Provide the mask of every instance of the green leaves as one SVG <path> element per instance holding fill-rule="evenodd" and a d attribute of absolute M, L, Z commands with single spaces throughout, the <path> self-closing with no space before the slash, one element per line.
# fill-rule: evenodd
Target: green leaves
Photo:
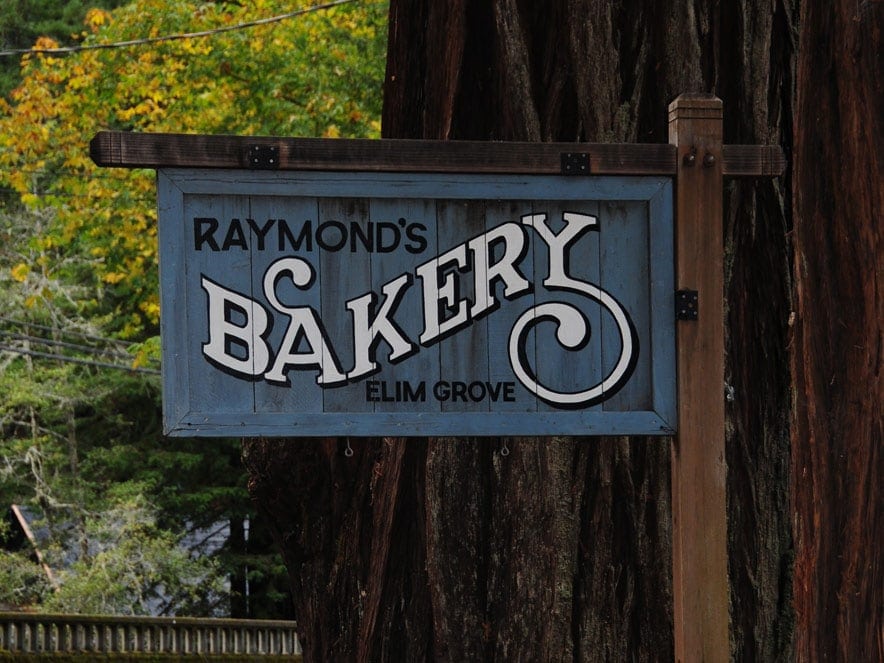
<path fill-rule="evenodd" d="M 268 595 L 280 595 L 278 577 L 283 575 L 278 557 L 270 555 L 248 499 L 237 440 L 165 440 L 160 431 L 158 377 L 110 369 L 97 364 L 155 369 L 160 355 L 155 180 L 153 170 L 98 169 L 88 157 L 88 143 L 103 129 L 180 133 L 379 137 L 387 10 L 386 1 L 364 0 L 314 12 L 310 1 L 254 0 L 247 3 L 135 0 L 112 11 L 77 8 L 76 42 L 88 49 L 64 54 L 32 53 L 21 58 L 21 83 L 0 101 L 0 296 L 7 315 L 22 324 L 0 326 L 0 357 L 0 500 L 42 505 L 49 523 L 69 523 L 72 529 L 54 528 L 57 551 L 85 539 L 97 546 L 64 572 L 61 589 L 50 596 L 41 584 L 22 602 L 42 597 L 45 608 L 79 611 L 135 613 L 158 610 L 157 601 L 171 601 L 165 610 L 211 611 L 223 592 L 216 585 L 220 570 L 244 578 L 246 566 Z M 191 556 L 176 545 L 187 532 L 227 521 L 240 535 L 214 563 Z M 136 46 L 92 47 L 206 31 L 212 36 L 163 40 Z M 57 32 L 37 37 L 33 45 L 46 50 L 71 39 Z M 251 22 L 300 10 L 308 11 L 282 20 L 244 27 Z M 48 340 L 75 345 L 36 345 L 37 324 Z M 9 566 L 23 579 L 33 570 L 23 563 Z M 109 340 L 85 342 L 73 332 Z M 0 31 L 11 19 L 0 9 Z M 69 4 L 60 0 L 43 3 L 47 8 Z M 251 522 L 251 540 L 244 536 L 245 521 Z M 119 0 L 104 0 L 103 7 L 119 6 Z"/>
<path fill-rule="evenodd" d="M 210 558 L 193 556 L 181 546 L 172 534 L 157 527 L 155 514 L 142 498 L 133 497 L 89 520 L 85 533 L 91 550 L 59 574 L 59 590 L 44 597 L 44 608 L 50 611 L 69 613 L 137 615 L 142 614 L 192 614 L 199 603 L 205 604 L 203 610 L 221 602 L 225 589 L 225 583 L 217 563 Z"/>
<path fill-rule="evenodd" d="M 35 602 L 50 589 L 49 584 L 42 569 L 36 564 L 30 561 L 26 555 L 11 553 L 0 549 L 0 604 L 13 605 L 29 605 Z M 2 541 L 2 534 L 0 534 L 0 541 Z"/>

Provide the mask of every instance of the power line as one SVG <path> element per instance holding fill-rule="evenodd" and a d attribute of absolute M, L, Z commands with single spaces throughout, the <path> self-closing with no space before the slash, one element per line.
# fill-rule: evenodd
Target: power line
<path fill-rule="evenodd" d="M 8 346 L 4 344 L 0 344 L 0 350 L 33 357 L 57 360 L 64 362 L 105 368 L 109 368 L 131 372 L 157 375 L 162 373 L 157 370 L 138 367 L 134 367 L 66 356 L 61 354 L 47 353 Z"/>
<path fill-rule="evenodd" d="M 123 48 L 179 40 L 207 37 L 222 33 L 246 29 L 279 22 L 302 15 L 331 8 L 358 1 L 356 0 L 336 0 L 324 4 L 316 5 L 273 17 L 203 31 L 100 44 L 93 44 L 45 49 L 13 49 L 0 51 L 0 56 L 34 54 L 56 55 L 73 53 L 82 51 Z"/>
<path fill-rule="evenodd" d="M 54 346 L 72 350 L 86 354 L 90 354 L 130 360 L 133 359 L 131 355 L 100 348 L 100 347 L 79 344 L 37 336 L 8 331 L 0 329 L 0 337 L 6 337 L 10 339 L 24 341 L 40 345 Z"/>
<path fill-rule="evenodd" d="M 83 339 L 118 345 L 124 347 L 128 347 L 129 343 L 121 340 L 99 336 L 73 330 L 66 330 L 36 323 L 9 318 L 4 316 L 0 316 L 0 322 L 2 322 L 23 327 L 29 327 L 55 333 L 60 333 L 64 335 L 79 337 Z"/>
<path fill-rule="evenodd" d="M 97 358 L 107 357 L 132 361 L 133 357 L 118 350 L 127 346 L 126 342 L 74 331 L 66 331 L 43 325 L 0 317 L 0 322 L 33 328 L 54 333 L 82 338 L 88 341 L 102 342 L 111 348 L 104 348 L 65 341 L 0 329 L 0 341 L 4 338 L 33 344 L 70 350 Z M 62 354 L 12 346 L 0 342 L 0 349 L 19 354 L 79 364 L 154 374 L 159 374 L 157 370 L 146 368 L 134 368 L 130 366 Z M 109 349 L 117 346 L 117 350 Z"/>

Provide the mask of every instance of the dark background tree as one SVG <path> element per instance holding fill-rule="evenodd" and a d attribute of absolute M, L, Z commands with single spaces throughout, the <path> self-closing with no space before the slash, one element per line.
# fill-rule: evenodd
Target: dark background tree
<path fill-rule="evenodd" d="M 671 548 L 668 442 L 660 439 L 352 439 L 353 457 L 344 457 L 345 439 L 251 440 L 243 445 L 254 497 L 272 522 L 288 566 L 307 660 L 665 660 L 672 657 Z M 718 2 L 693 0 L 653 3 L 591 0 L 406 2 L 392 0 L 383 135 L 406 138 L 666 142 L 666 105 L 684 91 L 713 92 L 724 100 L 726 143 L 779 143 L 791 156 L 797 56 L 798 0 Z M 725 191 L 727 338 L 727 467 L 732 648 L 734 660 L 789 660 L 795 654 L 790 513 L 790 352 L 798 358 L 797 381 L 817 417 L 832 416 L 821 430 L 835 432 L 841 417 L 865 417 L 818 461 L 835 469 L 837 454 L 872 442 L 870 460 L 881 463 L 867 409 L 851 409 L 849 398 L 879 408 L 881 399 L 812 381 L 802 387 L 805 362 L 814 380 L 830 377 L 813 353 L 827 353 L 815 324 L 826 310 L 806 302 L 799 310 L 799 333 L 790 347 L 792 172 L 778 180 L 728 182 Z M 880 109 L 880 3 L 841 4 L 828 15 L 812 14 L 804 30 L 817 31 L 801 70 L 806 163 L 825 183 L 806 204 L 838 215 L 818 214 L 820 225 L 852 212 L 857 241 L 868 241 L 874 206 L 830 210 L 839 157 L 817 148 Z M 859 627 L 873 635 L 876 621 L 858 627 L 859 616 L 881 608 L 844 612 L 837 634 L 831 628 L 832 613 L 849 585 L 861 593 L 849 603 L 857 607 L 881 587 L 863 583 L 881 575 L 878 555 L 873 577 L 845 558 L 840 585 L 824 588 L 840 536 L 835 528 L 806 533 L 818 495 L 797 493 L 800 563 L 808 546 L 828 537 L 822 555 L 796 576 L 815 586 L 807 593 L 799 586 L 799 654 L 817 651 L 806 628 L 845 643 Z M 800 255 L 827 266 L 809 278 L 831 278 L 843 267 L 851 284 L 863 284 L 861 267 L 829 251 L 826 236 L 841 227 L 836 221 L 816 236 L 811 223 Z M 866 76 L 853 80 L 879 96 L 877 107 L 858 103 L 848 115 L 832 100 L 832 70 L 847 71 L 850 58 L 866 58 Z M 826 470 L 820 478 L 827 519 L 846 494 L 874 497 L 868 482 L 855 494 Z M 873 36 L 866 47 L 858 36 L 845 54 L 822 36 L 836 13 L 848 34 Z M 800 410 L 795 432 L 797 458 L 814 453 L 808 431 L 820 423 Z M 833 337 L 859 343 L 880 363 L 880 338 L 842 332 Z M 880 130 L 863 136 L 874 190 Z M 874 326 L 874 285 L 858 289 L 857 305 Z M 810 111 L 816 84 L 826 87 L 827 106 Z M 873 272 L 880 253 L 855 252 Z M 815 126 L 813 118 L 829 110 L 831 127 Z M 880 365 L 862 364 L 867 387 Z M 863 523 L 859 506 L 848 524 Z M 828 66 L 814 71 L 815 57 Z M 854 14 L 858 25 L 843 25 Z"/>
<path fill-rule="evenodd" d="M 810 2 L 802 12 L 795 141 L 795 276 L 797 300 L 792 365 L 795 388 L 792 483 L 797 554 L 795 567 L 796 649 L 799 660 L 884 661 L 884 562 L 879 541 L 884 528 L 882 405 L 884 392 L 881 379 L 884 323 L 882 217 L 884 206 L 884 111 L 882 37 L 884 2 Z"/>

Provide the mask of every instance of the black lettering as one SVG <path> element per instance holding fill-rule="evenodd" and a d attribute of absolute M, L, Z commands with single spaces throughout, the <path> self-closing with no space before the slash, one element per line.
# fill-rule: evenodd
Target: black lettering
<path fill-rule="evenodd" d="M 225 322 L 244 328 L 249 324 L 249 313 L 243 308 L 237 304 L 228 300 L 224 300 L 224 313 L 223 318 Z M 224 353 L 229 356 L 243 361 L 249 359 L 249 345 L 243 340 L 237 337 L 230 335 L 224 335 Z"/>
<path fill-rule="evenodd" d="M 247 219 L 248 225 L 257 238 L 258 242 L 257 249 L 263 251 L 265 248 L 265 239 L 276 219 L 270 219 L 265 223 L 263 227 L 259 227 L 253 219 Z"/>
<path fill-rule="evenodd" d="M 504 402 L 515 402 L 515 382 L 504 382 Z"/>
<path fill-rule="evenodd" d="M 424 381 L 413 384 L 409 381 L 384 381 L 370 380 L 365 383 L 366 402 L 425 402 L 427 398 L 427 389 Z"/>
<path fill-rule="evenodd" d="M 238 246 L 243 250 L 247 250 L 248 246 L 242 226 L 241 221 L 237 218 L 231 219 L 231 221 L 223 242 L 221 249 L 226 252 L 233 246 Z"/>
<path fill-rule="evenodd" d="M 329 251 L 339 251 L 347 242 L 347 231 L 345 225 L 338 221 L 330 220 L 319 225 L 316 232 L 316 240 L 318 245 L 323 249 Z M 338 236 L 336 241 L 333 243 L 329 241 L 327 229 L 333 229 L 332 238 L 336 230 Z"/>
<path fill-rule="evenodd" d="M 383 402 L 394 402 L 397 400 L 394 395 L 388 393 L 387 388 L 389 384 L 385 381 L 381 383 L 381 395 L 380 400 Z M 396 386 L 398 390 L 398 382 Z"/>
<path fill-rule="evenodd" d="M 402 395 L 405 402 L 426 402 L 426 383 L 422 381 L 418 383 L 416 389 L 412 386 L 410 382 L 406 381 L 403 384 L 403 391 Z"/>
<path fill-rule="evenodd" d="M 466 396 L 467 387 L 466 383 L 461 381 L 456 381 L 451 383 L 452 389 L 451 398 L 452 402 L 459 400 L 466 402 L 467 400 L 467 394 Z"/>
<path fill-rule="evenodd" d="M 194 217 L 193 221 L 194 227 L 194 246 L 197 251 L 202 250 L 203 244 L 207 244 L 212 251 L 220 251 L 219 247 L 214 237 L 214 234 L 218 228 L 219 224 L 217 218 L 205 217 Z"/>
<path fill-rule="evenodd" d="M 365 228 L 358 222 L 351 222 L 350 227 L 350 252 L 355 253 L 357 249 L 357 238 L 364 249 L 369 252 L 374 252 L 374 223 L 369 221 Z"/>
<path fill-rule="evenodd" d="M 294 235 L 285 219 L 277 219 L 278 237 L 278 250 L 282 251 L 286 250 L 286 239 L 292 250 L 297 251 L 301 249 L 302 244 L 306 244 L 306 251 L 312 251 L 312 221 L 306 219 L 297 238 Z"/>
<path fill-rule="evenodd" d="M 482 401 L 486 395 L 486 383 L 475 381 L 469 384 L 468 389 L 469 398 L 475 402 Z"/>
<path fill-rule="evenodd" d="M 399 227 L 393 223 L 385 222 L 381 222 L 377 224 L 376 243 L 375 243 L 377 251 L 381 253 L 389 253 L 396 249 L 399 243 L 401 235 Z M 393 238 L 390 244 L 385 243 L 384 238 L 384 231 L 391 231 Z"/>
<path fill-rule="evenodd" d="M 419 231 L 427 232 L 427 228 L 424 224 L 418 223 L 412 223 L 407 226 L 405 233 L 411 243 L 405 245 L 406 251 L 413 254 L 419 254 L 426 250 L 427 246 L 427 240 Z"/>

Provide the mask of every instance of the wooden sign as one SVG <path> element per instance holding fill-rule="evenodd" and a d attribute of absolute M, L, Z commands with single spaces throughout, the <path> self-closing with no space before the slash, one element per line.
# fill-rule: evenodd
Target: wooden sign
<path fill-rule="evenodd" d="M 159 184 L 165 426 L 172 435 L 540 435 L 667 434 L 679 429 L 672 441 L 673 598 L 675 660 L 725 661 L 729 660 L 724 443 L 724 355 L 722 178 L 782 175 L 786 162 L 779 146 L 722 144 L 722 101 L 706 94 L 685 94 L 669 106 L 670 145 L 336 140 L 147 134 L 100 132 L 89 146 L 94 161 L 101 166 L 158 168 Z M 679 334 L 675 340 L 675 301 L 679 301 Z"/>
<path fill-rule="evenodd" d="M 177 169 L 158 170 L 165 431 L 169 434 L 206 436 L 672 434 L 676 426 L 672 178 L 666 177 L 595 177 L 559 175 Z"/>

